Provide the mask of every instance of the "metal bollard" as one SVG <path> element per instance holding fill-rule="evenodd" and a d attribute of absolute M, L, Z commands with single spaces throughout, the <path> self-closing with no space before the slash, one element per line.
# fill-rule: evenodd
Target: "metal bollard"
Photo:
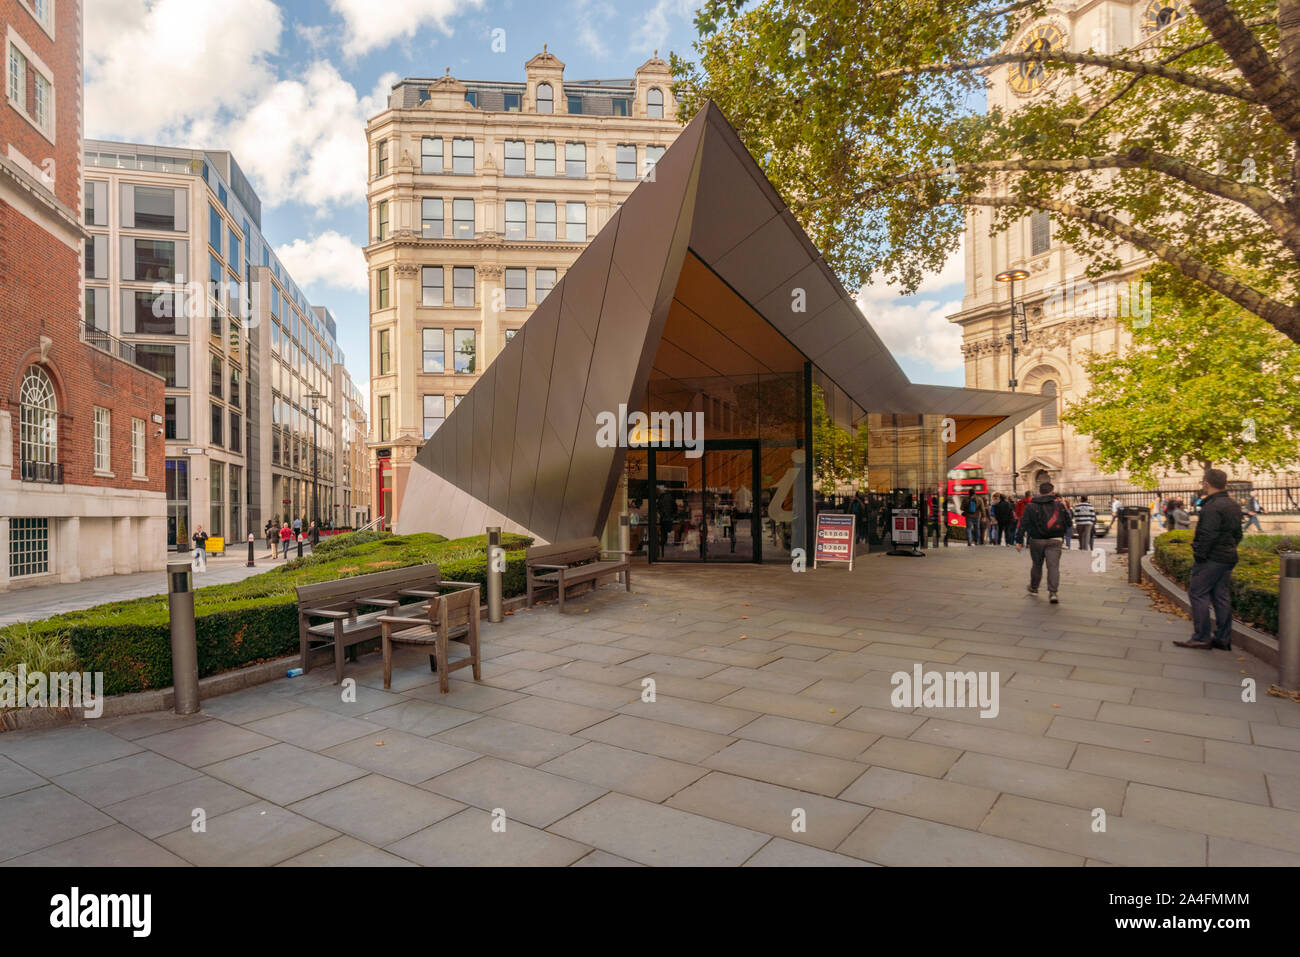
<path fill-rule="evenodd" d="M 1279 684 L 1284 690 L 1293 691 L 1300 690 L 1300 552 L 1287 552 L 1280 554 L 1279 598 Z"/>
<path fill-rule="evenodd" d="M 1139 517 L 1130 516 L 1126 519 L 1128 538 L 1128 583 L 1133 584 L 1141 584 L 1141 560 L 1145 553 L 1142 524 Z"/>
<path fill-rule="evenodd" d="M 303 549 L 304 536 L 300 533 L 297 538 L 297 557 L 302 558 L 304 554 Z"/>
<path fill-rule="evenodd" d="M 502 573 L 505 562 L 505 551 L 500 544 L 501 528 L 493 526 L 487 528 L 487 567 L 486 572 L 488 616 L 488 622 L 497 623 L 503 621 L 502 604 Z"/>
<path fill-rule="evenodd" d="M 619 550 L 623 553 L 622 557 L 627 558 L 631 553 L 630 514 L 625 512 L 620 514 L 619 525 Z M 619 572 L 618 579 L 620 583 L 625 583 L 627 572 Z"/>
<path fill-rule="evenodd" d="M 255 540 L 254 536 L 251 532 L 248 538 L 248 559 L 245 567 L 255 567 L 255 558 L 254 554 L 255 544 Z"/>
<path fill-rule="evenodd" d="M 199 710 L 199 695 L 194 602 L 191 562 L 168 562 L 168 595 L 174 695 L 174 711 L 179 715 L 193 714 Z"/>

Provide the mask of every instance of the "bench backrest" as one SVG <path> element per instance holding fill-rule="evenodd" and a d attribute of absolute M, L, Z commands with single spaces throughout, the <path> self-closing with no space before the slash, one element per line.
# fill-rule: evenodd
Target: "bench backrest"
<path fill-rule="evenodd" d="M 320 607 L 336 602 L 344 602 L 363 597 L 383 597 L 398 590 L 419 585 L 434 590 L 440 581 L 439 566 L 435 563 L 406 567 L 295 587 L 299 604 Z"/>
<path fill-rule="evenodd" d="M 529 547 L 526 552 L 525 565 L 542 564 L 565 565 L 598 559 L 600 554 L 599 540 L 594 536 L 589 538 Z"/>

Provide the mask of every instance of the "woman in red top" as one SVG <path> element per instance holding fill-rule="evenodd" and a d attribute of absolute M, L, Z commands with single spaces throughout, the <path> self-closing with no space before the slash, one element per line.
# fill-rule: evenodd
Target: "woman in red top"
<path fill-rule="evenodd" d="M 289 542 L 293 539 L 293 534 L 289 524 L 283 523 L 279 534 L 283 556 L 287 560 L 289 557 Z"/>

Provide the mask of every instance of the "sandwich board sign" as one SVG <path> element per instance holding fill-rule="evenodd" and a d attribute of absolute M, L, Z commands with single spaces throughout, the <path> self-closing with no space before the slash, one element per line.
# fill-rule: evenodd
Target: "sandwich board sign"
<path fill-rule="evenodd" d="M 851 572 L 853 566 L 855 537 L 854 533 L 855 515 L 829 512 L 819 512 L 817 516 L 814 555 L 814 569 L 821 562 L 832 562 L 847 563 Z"/>
<path fill-rule="evenodd" d="M 919 510 L 914 508 L 898 508 L 892 510 L 891 535 L 893 546 L 888 555 L 920 556 L 924 554 L 918 550 L 920 527 Z"/>

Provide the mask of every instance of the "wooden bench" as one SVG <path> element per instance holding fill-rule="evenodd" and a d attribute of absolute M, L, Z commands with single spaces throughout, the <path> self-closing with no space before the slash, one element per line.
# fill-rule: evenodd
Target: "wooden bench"
<path fill-rule="evenodd" d="M 480 601 L 478 585 L 434 597 L 428 602 L 428 620 L 399 616 L 380 616 L 384 687 L 387 691 L 391 686 L 393 645 L 410 645 L 434 648 L 430 658 L 430 668 L 438 673 L 441 694 L 449 693 L 449 672 L 466 667 L 472 667 L 474 680 L 481 680 L 481 662 L 479 636 Z M 462 640 L 468 645 L 469 655 L 451 664 L 448 654 L 448 640 Z"/>
<path fill-rule="evenodd" d="M 627 590 L 630 591 L 631 565 L 627 552 L 601 549 L 597 537 L 530 547 L 525 551 L 527 603 L 530 608 L 534 603 L 534 592 L 540 588 L 557 588 L 560 611 L 563 613 L 567 587 L 589 581 L 595 589 L 598 577 L 621 572 Z M 605 559 L 606 555 L 620 556 L 617 560 Z"/>
<path fill-rule="evenodd" d="M 425 564 L 297 587 L 299 632 L 302 669 L 304 673 L 310 671 L 310 651 L 313 643 L 320 647 L 334 645 L 335 684 L 342 683 L 344 651 L 355 661 L 354 645 L 381 637 L 380 616 L 399 617 L 421 616 L 427 611 L 427 600 L 438 597 L 443 586 L 475 587 L 474 583 L 452 582 L 441 579 L 437 564 Z M 325 619 L 322 623 L 312 624 L 312 618 Z M 416 599 L 404 605 L 401 599 Z M 361 611 L 372 607 L 376 611 Z"/>

